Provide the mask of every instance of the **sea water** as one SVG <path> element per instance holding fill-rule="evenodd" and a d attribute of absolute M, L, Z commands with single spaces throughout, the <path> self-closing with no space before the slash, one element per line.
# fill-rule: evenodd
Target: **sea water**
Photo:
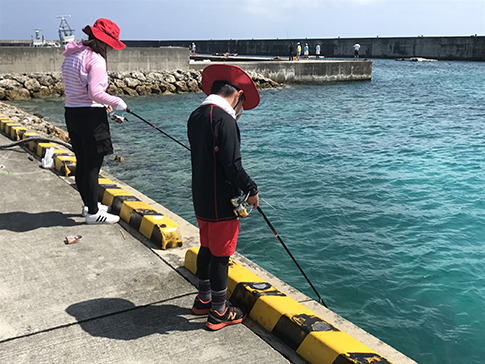
<path fill-rule="evenodd" d="M 372 81 L 294 86 L 282 89 L 262 91 L 260 107 L 244 113 L 240 121 L 244 167 L 260 188 L 262 208 L 329 308 L 420 363 L 483 363 L 485 355 L 485 161 L 485 67 L 483 63 L 463 62 L 397 62 L 393 60 L 374 60 Z M 116 154 L 128 158 L 122 163 L 116 163 L 111 155 L 102 168 L 195 224 L 190 191 L 191 176 L 188 151 L 128 113 L 128 122 L 111 126 Z M 291 285 L 316 299 L 315 294 L 257 212 L 242 221 L 238 251 Z M 136 113 L 187 145 L 186 122 L 191 112 L 205 98 L 201 93 L 124 99 Z M 63 125 L 63 105 L 61 98 L 13 103 L 29 111 L 47 115 L 54 124 Z"/>

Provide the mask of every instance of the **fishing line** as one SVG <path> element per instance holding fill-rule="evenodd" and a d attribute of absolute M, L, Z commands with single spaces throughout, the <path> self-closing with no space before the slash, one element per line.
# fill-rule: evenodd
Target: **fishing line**
<path fill-rule="evenodd" d="M 130 109 L 126 109 L 127 112 L 133 115 L 160 132 L 183 147 L 188 150 L 190 151 L 190 148 L 185 145 L 165 132 L 143 118 L 136 114 L 131 110 Z"/>
<path fill-rule="evenodd" d="M 317 296 L 318 298 L 318 302 L 322 304 L 324 307 L 329 308 L 327 306 L 318 292 L 292 254 L 281 238 L 278 234 L 269 220 L 263 212 L 261 208 L 258 205 L 257 209 L 260 214 L 277 239 L 281 244 L 288 254 L 293 261 Z M 185 145 L 174 138 L 151 123 L 136 114 L 130 109 L 126 109 L 127 112 L 133 115 L 149 125 L 171 139 L 189 151 L 191 149 Z M 268 205 L 275 208 L 269 204 Z"/>

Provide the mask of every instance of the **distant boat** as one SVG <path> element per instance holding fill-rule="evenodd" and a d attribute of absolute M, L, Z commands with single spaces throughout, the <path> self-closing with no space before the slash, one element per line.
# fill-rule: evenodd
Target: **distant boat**
<path fill-rule="evenodd" d="M 404 61 L 421 62 L 430 62 L 439 61 L 436 59 L 430 59 L 419 57 L 413 57 L 409 58 L 397 58 L 396 61 Z"/>

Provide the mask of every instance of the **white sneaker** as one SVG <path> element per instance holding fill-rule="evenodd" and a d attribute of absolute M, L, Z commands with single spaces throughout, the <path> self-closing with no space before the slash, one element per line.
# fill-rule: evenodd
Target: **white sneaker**
<path fill-rule="evenodd" d="M 98 210 L 102 210 L 108 212 L 112 211 L 111 210 L 111 206 L 107 206 L 102 204 L 99 202 L 98 203 Z M 86 217 L 88 213 L 88 209 L 89 210 L 87 206 L 83 206 L 82 211 L 82 217 Z"/>
<path fill-rule="evenodd" d="M 114 224 L 118 222 L 120 218 L 116 215 L 114 215 L 100 209 L 96 214 L 91 214 L 87 213 L 85 220 L 87 224 Z"/>

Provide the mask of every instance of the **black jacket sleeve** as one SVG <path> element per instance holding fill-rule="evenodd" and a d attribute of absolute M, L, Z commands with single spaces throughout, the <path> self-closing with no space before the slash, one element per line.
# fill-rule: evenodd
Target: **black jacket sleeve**
<path fill-rule="evenodd" d="M 245 194 L 249 193 L 252 196 L 257 194 L 258 190 L 257 186 L 243 168 L 240 150 L 240 132 L 236 122 L 232 117 L 224 115 L 216 124 L 214 130 L 216 142 L 216 157 L 224 169 L 227 176 L 231 183 L 242 190 Z"/>

